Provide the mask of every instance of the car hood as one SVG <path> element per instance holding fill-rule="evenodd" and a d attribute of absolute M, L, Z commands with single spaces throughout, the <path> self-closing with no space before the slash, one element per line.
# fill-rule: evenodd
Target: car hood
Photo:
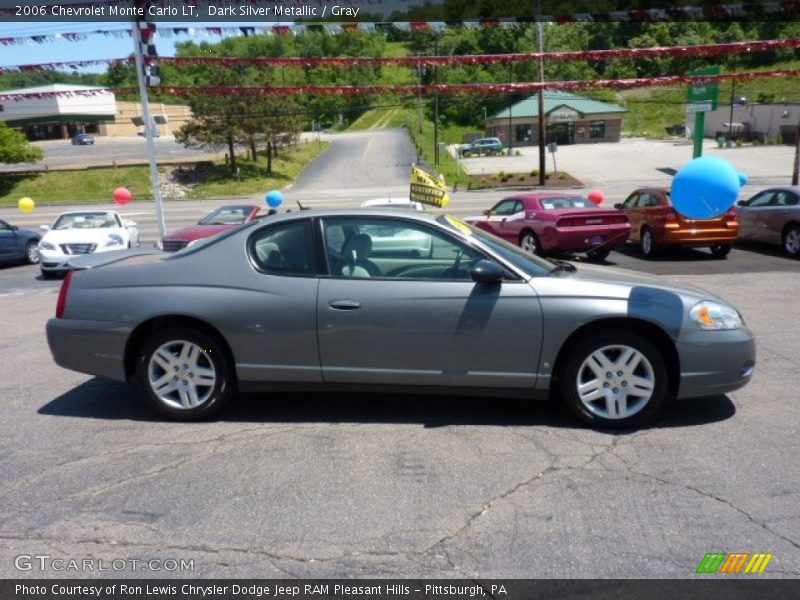
<path fill-rule="evenodd" d="M 230 229 L 236 225 L 225 224 L 213 225 L 202 225 L 198 224 L 175 231 L 168 234 L 161 239 L 168 241 L 192 241 L 197 239 L 201 239 L 215 235 L 219 233 Z"/>
<path fill-rule="evenodd" d="M 76 243 L 87 243 L 100 244 L 106 241 L 109 236 L 113 234 L 120 235 L 125 239 L 128 235 L 127 230 L 117 227 L 112 228 L 80 229 L 51 230 L 45 233 L 42 240 L 53 244 Z"/>
<path fill-rule="evenodd" d="M 666 277 L 650 275 L 630 270 L 587 264 L 578 264 L 575 272 L 559 271 L 548 277 L 532 279 L 532 284 L 540 296 L 559 296 L 567 293 L 584 297 L 628 299 L 634 289 L 641 290 L 647 289 L 675 294 L 691 302 L 702 300 L 713 300 L 729 304 L 723 299 L 701 288 L 674 281 Z M 578 290 L 576 294 L 576 282 Z"/>

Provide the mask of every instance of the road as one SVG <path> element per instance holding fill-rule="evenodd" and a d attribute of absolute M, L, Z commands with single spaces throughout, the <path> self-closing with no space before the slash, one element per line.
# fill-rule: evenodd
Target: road
<path fill-rule="evenodd" d="M 598 432 L 579 427 L 558 406 L 492 399 L 364 394 L 277 394 L 244 396 L 217 420 L 179 425 L 154 419 L 134 387 L 60 369 L 52 363 L 42 329 L 53 312 L 58 283 L 35 280 L 35 267 L 16 267 L 0 270 L 0 379 L 3 383 L 0 499 L 0 577 L 78 577 L 84 573 L 16 571 L 12 560 L 20 554 L 78 557 L 194 560 L 194 571 L 153 573 L 129 568 L 102 576 L 267 577 L 632 577 L 691 578 L 706 552 L 773 552 L 765 577 L 800 577 L 800 514 L 797 483 L 800 478 L 798 331 L 798 265 L 765 249 L 735 249 L 727 260 L 640 260 L 635 253 L 613 253 L 609 261 L 654 271 L 724 296 L 741 310 L 757 338 L 759 361 L 753 383 L 736 393 L 700 400 L 669 403 L 656 426 L 639 431 Z M 363 152 L 368 140 L 354 137 L 328 150 L 337 153 L 307 172 L 286 199 L 308 195 L 314 204 L 354 204 L 379 188 L 375 161 L 384 163 L 386 189 L 400 187 L 401 168 L 391 152 Z M 180 202 L 168 210 L 171 226 L 189 222 L 215 203 Z M 457 195 L 454 204 L 462 213 L 486 204 L 489 195 Z M 133 208 L 152 240 L 153 222 L 144 204 Z M 342 177 L 330 193 L 314 179 L 315 167 L 322 178 Z M 347 171 L 347 155 L 363 165 Z"/>
<path fill-rule="evenodd" d="M 0 163 L 0 172 L 38 171 L 47 169 L 72 168 L 78 169 L 89 167 L 134 164 L 148 164 L 144 137 L 110 137 L 96 136 L 94 145 L 73 146 L 69 140 L 53 140 L 33 143 L 44 151 L 44 158 L 41 162 L 29 165 L 12 165 Z M 200 160 L 209 160 L 222 154 L 196 149 L 188 149 L 176 142 L 171 135 L 155 139 L 156 154 L 159 161 Z"/>

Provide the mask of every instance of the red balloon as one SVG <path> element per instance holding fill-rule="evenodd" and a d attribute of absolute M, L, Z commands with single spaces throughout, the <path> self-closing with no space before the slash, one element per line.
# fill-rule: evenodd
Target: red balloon
<path fill-rule="evenodd" d="M 604 200 L 604 196 L 601 190 L 592 190 L 588 195 L 588 199 L 595 204 L 600 205 Z"/>
<path fill-rule="evenodd" d="M 128 203 L 132 200 L 132 193 L 127 189 L 123 187 L 120 187 L 113 191 L 113 198 L 115 202 L 121 205 L 124 205 Z"/>

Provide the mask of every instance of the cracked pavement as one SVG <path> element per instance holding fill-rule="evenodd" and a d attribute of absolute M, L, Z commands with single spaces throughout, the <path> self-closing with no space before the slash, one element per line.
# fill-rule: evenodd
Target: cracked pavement
<path fill-rule="evenodd" d="M 751 385 L 728 396 L 669 403 L 656 427 L 640 431 L 600 432 L 581 428 L 557 406 L 507 400 L 362 395 L 247 395 L 217 421 L 185 424 L 158 421 L 145 409 L 136 388 L 60 369 L 52 363 L 42 328 L 55 306 L 55 292 L 0 297 L 0 377 L 3 383 L 0 500 L 0 577 L 77 577 L 83 574 L 58 571 L 16 571 L 13 557 L 24 553 L 69 558 L 193 559 L 194 572 L 115 572 L 106 576 L 145 577 L 436 577 L 497 578 L 690 577 L 706 552 L 774 552 L 766 577 L 800 577 L 800 454 L 797 345 L 799 278 L 779 272 L 726 275 L 682 275 L 673 278 L 717 292 L 740 308 L 757 337 L 759 363 Z"/>

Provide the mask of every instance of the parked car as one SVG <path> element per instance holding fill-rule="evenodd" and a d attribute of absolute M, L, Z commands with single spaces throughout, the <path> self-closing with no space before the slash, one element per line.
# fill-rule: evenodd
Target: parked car
<path fill-rule="evenodd" d="M 393 198 L 389 197 L 387 198 L 378 198 L 365 201 L 361 204 L 361 208 L 377 208 L 406 209 L 421 211 L 425 211 L 425 206 L 421 203 L 416 201 L 412 201 L 407 197 Z"/>
<path fill-rule="evenodd" d="M 499 138 L 481 138 L 461 148 L 461 156 L 466 157 L 476 155 L 491 155 L 500 153 L 506 148 Z"/>
<path fill-rule="evenodd" d="M 85 133 L 78 133 L 72 137 L 71 141 L 72 145 L 93 145 L 95 140 L 93 136 L 89 134 Z"/>
<path fill-rule="evenodd" d="M 135 222 L 123 219 L 116 211 L 97 210 L 99 211 L 74 211 L 62 213 L 50 226 L 42 225 L 41 229 L 46 232 L 39 242 L 40 269 L 43 277 L 47 278 L 51 276 L 64 273 L 69 270 L 67 263 L 70 258 L 76 255 L 108 252 L 114 250 L 139 246 L 138 230 Z"/>
<path fill-rule="evenodd" d="M 467 221 L 482 229 L 520 246 L 528 252 L 542 255 L 565 252 L 586 252 L 593 260 L 604 260 L 612 249 L 625 244 L 630 227 L 627 217 L 619 210 L 601 208 L 583 196 L 549 192 L 518 195 L 503 199 L 481 216 L 467 217 Z"/>
<path fill-rule="evenodd" d="M 739 224 L 735 206 L 719 217 L 708 219 L 692 219 L 685 217 L 675 210 L 671 203 L 669 190 L 662 188 L 643 188 L 635 191 L 622 203 L 614 206 L 625 212 L 631 224 L 629 240 L 639 244 L 642 254 L 647 258 L 655 258 L 666 246 L 708 247 L 713 256 L 721 258 L 727 256 L 739 232 Z"/>
<path fill-rule="evenodd" d="M 58 297 L 55 317 L 47 323 L 47 340 L 55 362 L 65 368 L 122 381 L 138 381 L 149 404 L 163 415 L 181 420 L 209 417 L 243 391 L 352 389 L 548 398 L 552 389 L 580 419 L 597 426 L 628 427 L 650 421 L 666 397 L 694 398 L 726 393 L 748 384 L 754 367 L 755 342 L 737 310 L 711 293 L 626 271 L 544 260 L 454 217 L 417 212 L 357 209 L 291 212 L 245 224 L 172 255 L 145 249 L 127 255 L 74 257 Z M 372 256 L 370 231 L 383 228 L 405 230 L 430 237 L 431 255 L 415 256 L 413 245 L 401 256 Z"/>
<path fill-rule="evenodd" d="M 23 260 L 30 264 L 35 264 L 39 262 L 38 244 L 40 236 L 37 232 L 29 230 L 21 229 L 3 220 L 0 220 L 0 262 L 19 261 Z"/>
<path fill-rule="evenodd" d="M 259 216 L 260 205 L 249 204 L 247 205 L 235 205 L 218 208 L 199 221 L 198 224 L 169 233 L 157 243 L 157 247 L 168 252 L 174 252 L 194 244 L 200 240 L 220 233 L 243 223 L 252 221 Z"/>
<path fill-rule="evenodd" d="M 800 186 L 771 188 L 763 191 L 746 201 L 740 201 L 738 205 L 740 226 L 740 239 L 762 241 L 781 245 L 786 253 L 793 257 L 800 257 Z"/>

